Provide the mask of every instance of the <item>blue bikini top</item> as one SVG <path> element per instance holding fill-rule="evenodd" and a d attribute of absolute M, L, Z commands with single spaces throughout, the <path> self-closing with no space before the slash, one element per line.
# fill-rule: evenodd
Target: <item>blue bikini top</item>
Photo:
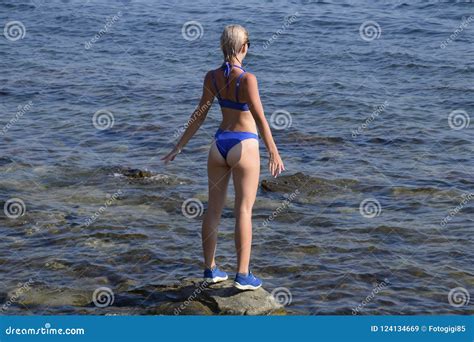
<path fill-rule="evenodd" d="M 247 72 L 243 68 L 237 65 L 230 64 L 229 62 L 225 62 L 221 67 L 227 80 L 226 84 L 227 90 L 230 82 L 229 78 L 232 67 L 237 67 L 243 71 L 238 77 L 236 82 L 236 86 L 235 95 L 236 101 L 232 101 L 228 99 L 223 99 L 220 94 L 216 81 L 215 76 L 215 71 L 212 72 L 212 81 L 216 91 L 216 95 L 219 103 L 221 107 L 234 109 L 244 111 L 249 111 L 249 107 L 247 103 L 243 103 L 239 102 L 239 90 L 240 82 L 243 76 Z"/>

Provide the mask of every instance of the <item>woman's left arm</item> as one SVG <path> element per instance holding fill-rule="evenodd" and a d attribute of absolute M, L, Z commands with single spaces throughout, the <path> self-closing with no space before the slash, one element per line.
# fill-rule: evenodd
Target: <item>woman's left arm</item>
<path fill-rule="evenodd" d="M 209 109 L 213 102 L 215 96 L 211 89 L 212 89 L 211 82 L 211 72 L 208 72 L 205 77 L 203 84 L 203 90 L 202 94 L 201 99 L 198 106 L 192 114 L 189 119 L 186 125 L 187 126 L 183 134 L 176 145 L 171 152 L 169 152 L 166 156 L 162 158 L 165 164 L 173 160 L 181 151 L 188 142 L 194 135 L 205 120 L 207 116 Z"/>

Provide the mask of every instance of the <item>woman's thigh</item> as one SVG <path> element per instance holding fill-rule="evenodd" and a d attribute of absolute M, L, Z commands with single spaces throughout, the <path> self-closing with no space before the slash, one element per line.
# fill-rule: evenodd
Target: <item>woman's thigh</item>
<path fill-rule="evenodd" d="M 259 182 L 260 168 L 259 144 L 257 139 L 246 139 L 231 149 L 228 154 L 227 158 L 227 162 L 232 168 L 233 179 L 236 199 L 235 198 L 236 209 L 251 209 L 255 201 L 257 191 Z"/>
<path fill-rule="evenodd" d="M 212 210 L 218 212 L 220 212 L 225 204 L 227 189 L 231 173 L 231 170 L 224 159 L 221 155 L 214 142 L 210 149 L 208 159 L 208 181 L 209 195 L 208 210 Z"/>

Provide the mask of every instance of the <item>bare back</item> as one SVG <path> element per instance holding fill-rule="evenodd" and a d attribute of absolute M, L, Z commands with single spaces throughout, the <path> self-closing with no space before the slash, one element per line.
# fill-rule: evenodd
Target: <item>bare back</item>
<path fill-rule="evenodd" d="M 219 98 L 219 94 L 222 100 L 236 103 L 241 102 L 248 102 L 248 93 L 246 84 L 247 76 L 247 72 L 243 75 L 244 72 L 238 68 L 234 67 L 230 70 L 228 78 L 225 74 L 221 67 L 210 72 L 214 75 L 215 86 L 214 89 L 214 95 Z M 230 108 L 221 104 L 221 109 L 223 117 L 220 128 L 224 130 L 238 131 L 257 132 L 257 128 L 256 123 L 250 110 L 245 110 L 233 108 Z"/>

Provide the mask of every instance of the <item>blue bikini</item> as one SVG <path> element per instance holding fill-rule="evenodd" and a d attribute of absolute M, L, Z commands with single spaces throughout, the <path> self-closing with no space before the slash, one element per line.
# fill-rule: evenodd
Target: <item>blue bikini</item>
<path fill-rule="evenodd" d="M 236 82 L 236 86 L 235 95 L 236 101 L 232 101 L 227 99 L 223 99 L 220 94 L 219 89 L 216 82 L 215 75 L 215 71 L 212 72 L 212 81 L 214 86 L 216 90 L 216 94 L 219 103 L 221 107 L 234 109 L 244 111 L 249 111 L 248 103 L 240 103 L 238 93 L 239 95 L 239 89 L 242 78 L 246 72 L 242 67 L 225 62 L 221 67 L 227 80 L 226 85 L 227 90 L 229 86 L 229 80 L 230 74 L 232 67 L 237 67 L 243 71 L 238 77 Z"/>
<path fill-rule="evenodd" d="M 215 71 L 212 72 L 212 81 L 216 91 L 216 95 L 221 108 L 228 108 L 243 111 L 249 111 L 249 107 L 247 103 L 243 103 L 239 102 L 239 89 L 242 78 L 246 72 L 242 67 L 225 62 L 221 67 L 227 80 L 226 85 L 228 90 L 230 73 L 232 67 L 236 67 L 244 71 L 237 77 L 235 94 L 236 102 L 228 99 L 223 99 L 220 94 L 215 77 Z M 216 146 L 225 160 L 230 149 L 244 140 L 253 138 L 258 140 L 258 135 L 251 132 L 233 131 L 223 130 L 219 128 L 215 135 Z"/>
<path fill-rule="evenodd" d="M 216 145 L 223 158 L 226 159 L 228 153 L 233 147 L 239 143 L 244 140 L 253 138 L 258 140 L 258 135 L 254 133 L 250 132 L 238 131 L 231 131 L 223 130 L 219 128 L 215 134 Z"/>

